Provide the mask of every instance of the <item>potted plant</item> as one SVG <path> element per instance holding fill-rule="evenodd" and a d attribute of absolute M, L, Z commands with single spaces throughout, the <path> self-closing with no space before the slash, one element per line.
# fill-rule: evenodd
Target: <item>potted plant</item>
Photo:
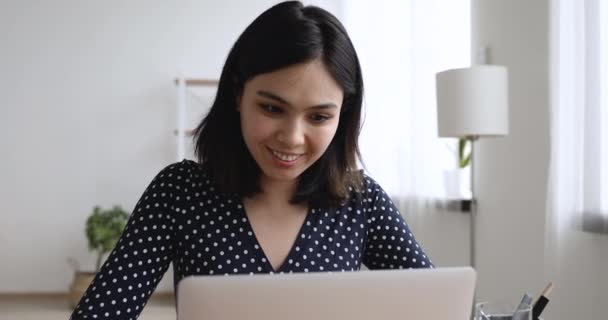
<path fill-rule="evenodd" d="M 446 194 L 448 198 L 457 199 L 467 199 L 471 197 L 470 190 L 470 163 L 472 155 L 471 140 L 467 138 L 458 138 L 457 163 L 457 167 L 453 169 L 444 172 L 444 182 L 446 190 Z"/>
<path fill-rule="evenodd" d="M 96 254 L 95 272 L 83 271 L 76 267 L 73 282 L 70 288 L 70 302 L 73 309 L 75 307 L 95 276 L 100 270 L 102 263 L 103 256 L 112 250 L 116 244 L 125 227 L 129 217 L 128 213 L 119 206 L 115 206 L 110 209 L 103 209 L 96 205 L 86 222 L 85 232 L 88 242 L 88 248 Z"/>
<path fill-rule="evenodd" d="M 458 143 L 458 154 L 459 168 L 462 169 L 466 168 L 470 163 L 472 152 L 470 144 L 471 142 L 469 139 L 465 138 L 459 138 Z"/>

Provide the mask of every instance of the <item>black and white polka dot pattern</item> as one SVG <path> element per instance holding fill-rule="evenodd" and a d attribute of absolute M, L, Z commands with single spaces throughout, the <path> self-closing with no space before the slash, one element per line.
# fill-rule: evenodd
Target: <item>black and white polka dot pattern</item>
<path fill-rule="evenodd" d="M 175 284 L 185 276 L 340 271 L 357 271 L 364 263 L 369 269 L 432 268 L 433 264 L 420 247 L 401 215 L 384 191 L 374 180 L 366 175 L 363 193 L 358 197 L 353 196 L 338 209 L 310 208 L 296 241 L 282 266 L 274 270 L 259 244 L 249 222 L 241 200 L 238 196 L 219 193 L 202 168 L 196 162 L 185 160 L 166 167 L 155 177 L 138 202 L 120 239 L 74 311 L 70 319 L 136 319 L 168 267 L 173 262 Z"/>

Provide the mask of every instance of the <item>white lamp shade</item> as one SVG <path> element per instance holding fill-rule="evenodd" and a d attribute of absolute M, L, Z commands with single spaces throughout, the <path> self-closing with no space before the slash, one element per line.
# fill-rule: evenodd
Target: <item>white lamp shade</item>
<path fill-rule="evenodd" d="M 440 137 L 468 137 L 501 136 L 507 135 L 509 131 L 508 100 L 508 75 L 506 67 L 495 65 L 479 65 L 467 68 L 447 70 L 436 74 L 438 126 L 438 133 Z"/>

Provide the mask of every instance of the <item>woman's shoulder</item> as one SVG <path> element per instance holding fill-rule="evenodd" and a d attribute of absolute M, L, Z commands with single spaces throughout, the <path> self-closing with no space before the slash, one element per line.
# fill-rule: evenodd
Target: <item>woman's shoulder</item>
<path fill-rule="evenodd" d="M 364 194 L 369 194 L 382 190 L 378 182 L 363 170 L 359 170 L 360 180 L 361 183 L 357 189 L 356 189 L 352 191 L 358 192 Z"/>
<path fill-rule="evenodd" d="M 182 161 L 175 162 L 168 165 L 163 168 L 160 172 L 171 172 L 175 173 L 179 172 L 194 173 L 203 173 L 203 168 L 198 162 L 191 160 L 187 159 L 183 159 Z"/>
<path fill-rule="evenodd" d="M 207 175 L 205 171 L 202 166 L 198 163 L 192 160 L 184 159 L 184 160 L 177 162 L 172 163 L 166 166 L 156 175 L 155 180 L 161 180 L 178 184 L 182 184 L 191 182 L 194 183 L 208 180 Z"/>
<path fill-rule="evenodd" d="M 383 190 L 378 183 L 378 182 L 363 170 L 358 170 L 357 173 L 359 175 L 358 179 L 358 183 L 354 186 L 349 187 L 349 192 L 348 201 L 342 203 L 341 206 L 349 205 L 360 206 L 366 206 L 366 204 L 370 203 L 377 197 L 379 193 L 384 191 Z"/>

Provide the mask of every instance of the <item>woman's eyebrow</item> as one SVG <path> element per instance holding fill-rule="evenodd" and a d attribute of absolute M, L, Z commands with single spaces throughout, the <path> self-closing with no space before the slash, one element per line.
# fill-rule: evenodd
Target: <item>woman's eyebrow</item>
<path fill-rule="evenodd" d="M 273 93 L 266 91 L 262 90 L 258 90 L 257 93 L 260 96 L 274 100 L 282 104 L 286 105 L 290 107 L 292 106 L 288 101 L 281 97 Z M 322 103 L 324 104 L 315 105 L 308 108 L 306 109 L 327 109 L 338 108 L 336 104 L 332 103 Z"/>

